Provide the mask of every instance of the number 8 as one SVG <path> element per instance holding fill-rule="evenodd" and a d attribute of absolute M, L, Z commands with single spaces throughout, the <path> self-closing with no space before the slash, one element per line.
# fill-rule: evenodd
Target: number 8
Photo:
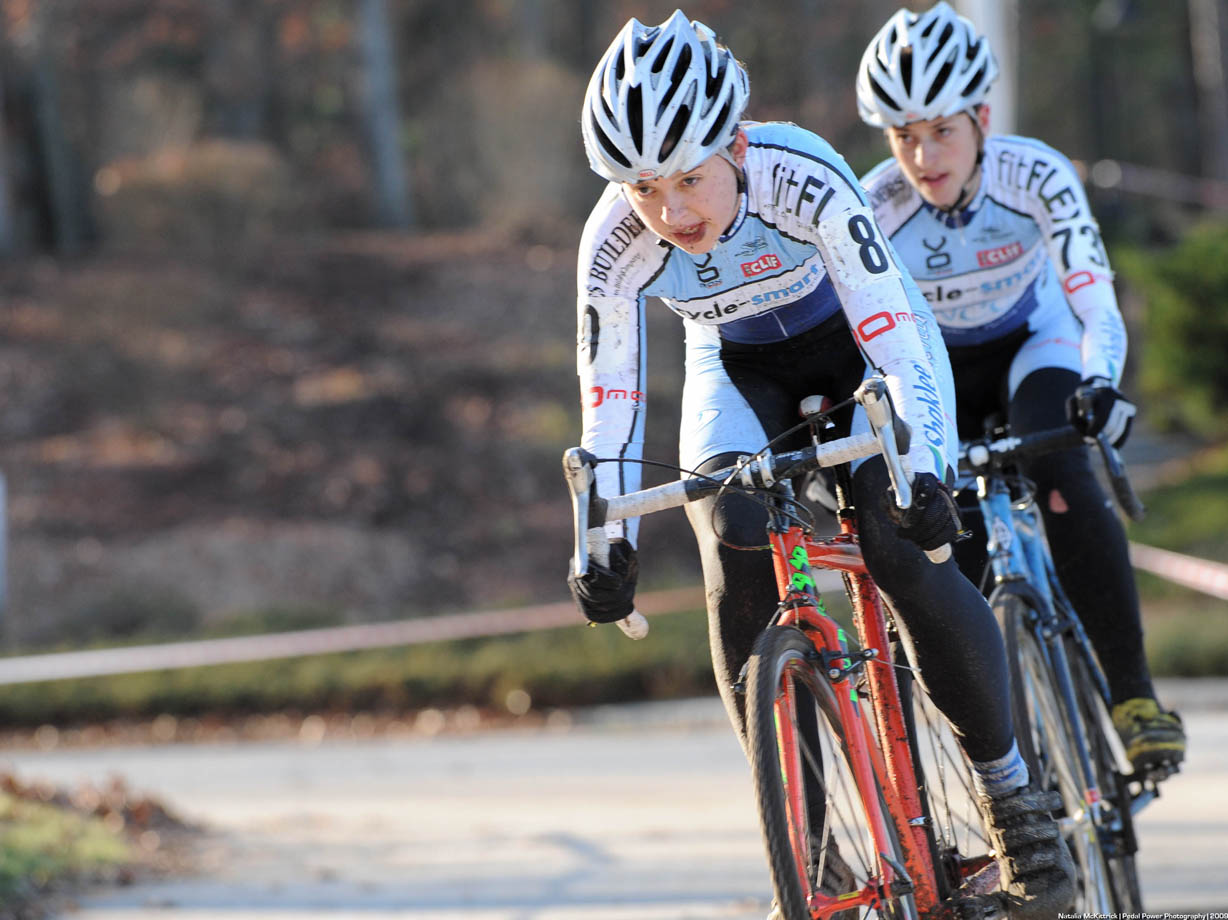
<path fill-rule="evenodd" d="M 853 240 L 859 244 L 859 253 L 861 260 L 867 271 L 874 275 L 886 271 L 889 265 L 886 255 L 876 239 L 873 224 L 864 214 L 856 214 L 849 220 L 848 228 Z"/>

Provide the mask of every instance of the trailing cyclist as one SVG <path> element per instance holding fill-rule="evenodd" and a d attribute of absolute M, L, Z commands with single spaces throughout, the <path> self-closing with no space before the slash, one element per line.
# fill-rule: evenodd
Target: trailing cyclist
<path fill-rule="evenodd" d="M 597 466 L 598 492 L 609 497 L 638 489 L 646 406 L 644 309 L 652 296 L 680 315 L 686 332 L 686 378 L 682 395 L 681 466 L 703 473 L 730 465 L 796 424 L 799 401 L 810 394 L 846 397 L 872 372 L 884 375 L 898 412 L 913 426 L 914 507 L 902 517 L 894 509 L 882 458 L 864 460 L 853 472 L 853 490 L 864 557 L 871 574 L 895 611 L 909 653 L 932 697 L 958 730 L 981 791 L 1001 804 L 991 818 L 1003 844 L 1003 871 L 1044 917 L 1068 905 L 1073 893 L 1072 862 L 1051 815 L 1052 798 L 1033 791 L 1013 736 L 1003 642 L 986 600 L 952 560 L 933 565 L 921 551 L 949 543 L 960 527 L 948 483 L 956 446 L 949 363 L 932 311 L 882 235 L 865 195 L 845 162 L 825 140 L 792 124 L 743 121 L 750 86 L 743 67 L 706 27 L 679 12 L 652 28 L 631 18 L 604 55 L 589 84 L 580 121 L 590 167 L 610 182 L 586 223 L 578 258 L 578 360 L 583 412 L 583 447 L 597 457 L 627 460 Z M 774 612 L 776 581 L 763 537 L 767 512 L 743 497 L 729 494 L 688 505 L 707 588 L 710 644 L 718 685 L 731 720 L 745 745 L 742 701 L 733 688 L 755 640 Z M 635 525 L 608 524 L 609 564 L 568 580 L 579 607 L 590 621 L 613 622 L 631 613 L 638 568 Z M 837 418 L 843 432 L 868 430 L 864 415 L 847 410 Z"/>
<path fill-rule="evenodd" d="M 1069 423 L 1089 437 L 1103 431 L 1115 447 L 1125 443 L 1136 409 L 1118 389 L 1128 342 L 1099 230 L 1074 167 L 1058 152 L 1034 138 L 990 135 L 990 107 L 984 100 L 999 70 L 986 38 L 942 1 L 923 14 L 900 9 L 871 41 L 862 58 L 856 84 L 859 113 L 866 124 L 884 129 L 892 156 L 862 178 L 879 223 L 932 306 L 948 349 L 955 378 L 958 430 L 963 438 L 981 437 L 983 418 L 1003 412 L 1016 436 Z M 1186 743 L 1180 718 L 1159 706 L 1145 657 L 1139 605 L 1123 527 L 1093 474 L 1086 447 L 1033 458 L 1021 470 L 1034 483 L 1061 584 L 1090 636 L 1109 680 L 1114 724 L 1138 775 L 1182 761 Z M 976 581 L 985 569 L 985 539 L 966 541 L 959 556 L 966 572 Z"/>

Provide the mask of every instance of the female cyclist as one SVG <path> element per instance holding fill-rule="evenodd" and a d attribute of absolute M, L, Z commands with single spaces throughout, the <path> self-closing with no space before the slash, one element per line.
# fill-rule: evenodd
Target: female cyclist
<path fill-rule="evenodd" d="M 862 56 L 856 86 L 859 111 L 864 122 L 884 130 L 893 156 L 862 178 L 879 223 L 934 310 L 948 349 L 955 378 L 960 436 L 980 437 L 983 418 L 1003 411 L 1016 435 L 1072 423 L 1087 436 L 1103 431 L 1116 447 L 1125 442 L 1136 409 L 1118 389 L 1128 344 L 1100 234 L 1076 172 L 1065 157 L 1036 139 L 989 135 L 990 111 L 984 100 L 998 69 L 987 40 L 943 1 L 921 15 L 901 8 L 873 39 Z M 1081 618 L 1105 668 L 1113 702 L 1113 720 L 1137 772 L 1181 761 L 1186 746 L 1180 718 L 1158 706 L 1144 653 L 1139 607 L 1124 529 L 1093 474 L 1087 447 L 1030 460 L 1022 470 L 1035 484 L 1061 584 Z M 981 553 L 960 553 L 968 577 L 978 580 L 986 562 L 984 539 L 965 544 Z"/>
<path fill-rule="evenodd" d="M 884 375 L 896 407 L 915 432 L 909 455 L 917 504 L 903 519 L 892 515 L 885 463 L 874 457 L 856 467 L 853 486 L 866 565 L 896 612 L 912 658 L 936 703 L 953 722 L 974 765 L 988 813 L 1007 843 L 1000 854 L 1007 889 L 1027 916 L 1052 916 L 1071 900 L 1073 867 L 1050 812 L 1057 800 L 1032 790 L 1011 729 L 1003 643 L 986 601 L 953 561 L 933 565 L 921 551 L 947 543 L 959 528 L 947 483 L 955 445 L 949 365 L 931 310 L 881 234 L 864 194 L 844 161 L 823 139 L 792 124 L 743 122 L 749 87 L 743 67 L 707 28 L 678 11 L 655 28 L 631 18 L 604 55 L 589 83 L 580 119 L 589 165 L 610 182 L 585 225 L 578 260 L 578 360 L 583 416 L 583 447 L 597 456 L 633 461 L 597 467 L 600 494 L 615 495 L 638 488 L 646 402 L 643 313 L 648 296 L 658 297 L 682 319 L 686 333 L 686 377 L 682 395 L 681 465 L 704 473 L 729 465 L 795 424 L 800 399 L 810 394 L 849 395 L 868 373 Z M 745 742 L 744 720 L 733 684 L 772 611 L 776 590 L 772 562 L 764 544 L 766 514 L 758 505 L 734 495 L 687 505 L 705 575 L 714 670 L 729 717 Z M 592 622 L 611 622 L 629 614 L 638 570 L 634 526 L 609 524 L 610 564 L 569 582 L 580 609 Z M 865 429 L 860 412 L 840 419 L 844 431 Z"/>

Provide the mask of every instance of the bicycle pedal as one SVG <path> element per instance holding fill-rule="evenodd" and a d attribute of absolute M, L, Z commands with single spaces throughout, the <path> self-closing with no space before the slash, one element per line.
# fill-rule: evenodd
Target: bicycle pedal
<path fill-rule="evenodd" d="M 1144 780 L 1154 783 L 1158 783 L 1180 772 L 1180 763 L 1171 761 L 1163 761 L 1147 767 L 1144 772 Z"/>
<path fill-rule="evenodd" d="M 941 915 L 944 920 L 1008 920 L 1009 914 L 1004 896 L 1000 893 L 970 896 L 958 894 L 951 900 L 943 904 Z"/>

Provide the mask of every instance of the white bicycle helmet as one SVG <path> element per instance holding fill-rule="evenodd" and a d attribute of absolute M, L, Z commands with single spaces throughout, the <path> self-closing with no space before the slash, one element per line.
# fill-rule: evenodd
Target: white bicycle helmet
<path fill-rule="evenodd" d="M 664 24 L 648 28 L 632 17 L 607 50 L 593 74 L 587 89 L 581 119 L 583 140 L 591 168 L 607 180 L 633 183 L 691 170 L 732 143 L 750 92 L 747 74 L 728 49 L 718 44 L 711 29 L 676 10 Z"/>
<path fill-rule="evenodd" d="M 926 12 L 918 14 L 902 8 L 885 25 L 867 47 L 861 59 L 856 84 L 859 115 L 866 123 L 874 127 L 901 126 L 914 122 L 946 117 L 982 103 L 999 71 L 986 37 L 979 35 L 970 21 L 958 15 L 946 2 L 940 2 Z"/>

